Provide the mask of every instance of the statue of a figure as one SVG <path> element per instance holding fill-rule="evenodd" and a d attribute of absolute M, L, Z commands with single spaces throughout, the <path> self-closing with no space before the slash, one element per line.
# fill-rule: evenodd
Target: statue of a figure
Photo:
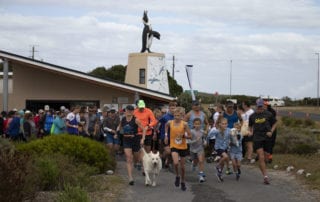
<path fill-rule="evenodd" d="M 160 33 L 152 30 L 151 24 L 149 24 L 149 20 L 147 15 L 147 11 L 144 11 L 143 18 L 142 18 L 144 26 L 144 28 L 142 34 L 142 46 L 141 53 L 145 52 L 146 51 L 151 52 L 150 49 L 152 42 L 153 37 L 160 39 Z"/>

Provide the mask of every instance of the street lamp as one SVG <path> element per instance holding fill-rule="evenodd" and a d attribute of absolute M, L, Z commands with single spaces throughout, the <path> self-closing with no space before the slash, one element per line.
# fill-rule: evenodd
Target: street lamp
<path fill-rule="evenodd" d="M 319 109 L 319 51 L 318 53 L 314 53 L 318 56 L 318 60 L 317 73 L 317 106 Z"/>

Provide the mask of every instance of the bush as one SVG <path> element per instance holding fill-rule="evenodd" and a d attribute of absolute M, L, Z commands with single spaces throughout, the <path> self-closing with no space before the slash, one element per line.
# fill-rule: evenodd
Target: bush
<path fill-rule="evenodd" d="M 282 133 L 278 135 L 276 142 L 275 148 L 274 149 L 276 153 L 289 154 L 312 154 L 317 152 L 320 147 L 320 143 L 314 140 L 314 138 L 310 136 L 306 133 L 301 130 L 297 130 L 287 129 L 282 128 L 281 132 Z"/>
<path fill-rule="evenodd" d="M 315 121 L 314 121 L 310 119 L 305 119 L 303 125 L 306 127 L 314 127 L 315 125 Z"/>
<path fill-rule="evenodd" d="M 53 135 L 42 139 L 37 140 L 24 144 L 20 144 L 17 148 L 22 151 L 30 152 L 37 155 L 42 154 L 50 155 L 55 154 L 62 154 L 74 159 L 76 163 L 85 163 L 90 166 L 96 167 L 102 173 L 109 169 L 115 170 L 116 163 L 114 158 L 109 151 L 104 145 L 100 143 L 87 138 L 80 137 L 76 136 L 66 135 Z"/>
<path fill-rule="evenodd" d="M 59 196 L 57 200 L 57 202 L 68 202 L 72 201 L 79 202 L 89 202 L 90 200 L 88 195 L 86 191 L 79 186 L 72 186 L 67 184 L 67 185 L 64 186 L 64 190 Z"/>
<path fill-rule="evenodd" d="M 283 116 L 281 119 L 283 124 L 286 126 L 290 126 L 293 125 L 294 119 L 290 117 Z"/>
<path fill-rule="evenodd" d="M 75 163 L 72 159 L 67 157 L 60 154 L 56 154 L 52 155 L 43 155 L 39 157 L 36 157 L 34 165 L 36 171 L 34 175 L 39 179 L 39 186 L 41 190 L 62 190 L 65 183 L 67 183 L 74 186 L 79 185 L 84 186 L 89 184 L 90 182 L 89 176 L 95 173 L 97 173 L 97 169 L 94 168 L 82 163 Z"/>
<path fill-rule="evenodd" d="M 30 155 L 26 154 L 16 151 L 14 145 L 4 139 L 0 138 L 0 182 L 0 197 L 1 201 L 21 201 L 24 199 L 32 199 L 35 195 L 37 189 L 36 184 L 33 183 L 33 179 L 28 178 L 28 174 L 32 172 L 30 165 Z"/>

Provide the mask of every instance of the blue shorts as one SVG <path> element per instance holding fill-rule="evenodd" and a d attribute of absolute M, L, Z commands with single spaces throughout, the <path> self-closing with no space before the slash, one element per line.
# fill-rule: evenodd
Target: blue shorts
<path fill-rule="evenodd" d="M 105 142 L 108 144 L 118 144 L 119 146 L 120 141 L 119 140 L 119 136 L 116 138 L 114 138 L 114 134 L 112 133 L 107 133 L 107 136 L 105 138 Z"/>
<path fill-rule="evenodd" d="M 231 160 L 238 159 L 236 160 L 241 161 L 243 158 L 242 153 L 230 153 L 230 156 Z"/>

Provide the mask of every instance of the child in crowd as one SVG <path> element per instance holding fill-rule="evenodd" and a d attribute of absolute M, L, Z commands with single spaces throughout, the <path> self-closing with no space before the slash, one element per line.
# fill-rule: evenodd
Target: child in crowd
<path fill-rule="evenodd" d="M 192 165 L 193 171 L 197 165 L 198 163 L 199 165 L 199 172 L 198 174 L 200 183 L 205 182 L 204 165 L 205 154 L 204 153 L 204 148 L 203 144 L 204 144 L 203 140 L 204 136 L 204 132 L 205 131 L 201 130 L 201 119 L 199 118 L 195 118 L 193 121 L 193 129 L 191 129 L 191 134 L 192 136 L 190 141 L 188 142 L 190 147 L 190 154 L 192 161 Z"/>
<path fill-rule="evenodd" d="M 215 149 L 217 153 L 218 156 L 220 156 L 220 159 L 217 166 L 216 167 L 217 172 L 216 176 L 220 182 L 223 182 L 223 178 L 222 173 L 224 165 L 224 164 L 229 162 L 228 151 L 227 151 L 230 144 L 231 136 L 231 132 L 230 128 L 227 127 L 228 121 L 227 119 L 223 117 L 219 117 L 217 126 L 217 130 L 212 131 L 209 135 L 210 137 L 215 136 Z"/>
<path fill-rule="evenodd" d="M 171 153 L 173 161 L 175 173 L 176 174 L 175 183 L 174 183 L 176 187 L 179 187 L 181 181 L 181 190 L 184 191 L 186 190 L 185 179 L 185 156 L 186 158 L 188 152 L 187 147 L 186 139 L 190 139 L 191 137 L 191 133 L 187 123 L 182 118 L 184 114 L 184 110 L 180 107 L 177 107 L 174 112 L 174 119 L 167 122 L 165 126 L 165 144 L 168 144 L 168 132 L 170 129 L 170 145 Z M 180 167 L 180 173 L 179 170 L 179 165 Z"/>
<path fill-rule="evenodd" d="M 242 157 L 242 137 L 240 132 L 241 130 L 241 124 L 239 123 L 234 123 L 234 129 L 235 134 L 233 135 L 236 137 L 232 138 L 232 140 L 230 146 L 230 159 L 231 157 L 234 173 L 236 173 L 236 180 L 238 181 L 240 177 L 241 171 L 240 169 Z"/>

